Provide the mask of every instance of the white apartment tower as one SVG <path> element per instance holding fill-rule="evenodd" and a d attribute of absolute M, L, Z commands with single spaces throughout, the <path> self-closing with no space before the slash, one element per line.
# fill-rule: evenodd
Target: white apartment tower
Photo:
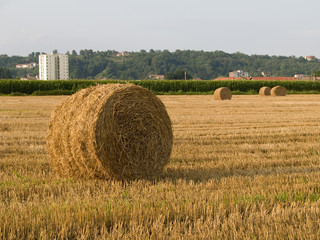
<path fill-rule="evenodd" d="M 42 80 L 65 80 L 69 79 L 69 70 L 68 55 L 60 54 L 42 54 L 40 55 L 39 56 L 39 79 Z"/>

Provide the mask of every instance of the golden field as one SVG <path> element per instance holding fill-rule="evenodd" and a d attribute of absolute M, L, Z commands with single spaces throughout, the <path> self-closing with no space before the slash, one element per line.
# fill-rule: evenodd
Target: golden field
<path fill-rule="evenodd" d="M 320 239 L 320 95 L 291 95 L 284 97 L 234 96 L 231 101 L 215 101 L 212 96 L 159 96 L 166 106 L 173 124 L 174 144 L 170 162 L 164 174 L 156 181 L 141 180 L 126 182 L 95 180 L 67 179 L 58 178 L 50 171 L 48 154 L 45 147 L 48 121 L 55 105 L 65 98 L 60 96 L 32 97 L 0 97 L 0 239 Z"/>

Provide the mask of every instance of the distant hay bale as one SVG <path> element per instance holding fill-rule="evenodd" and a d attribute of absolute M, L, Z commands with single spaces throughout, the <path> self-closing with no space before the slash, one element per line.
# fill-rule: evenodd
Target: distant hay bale
<path fill-rule="evenodd" d="M 84 89 L 69 97 L 56 107 L 49 123 L 49 133 L 47 139 L 47 148 L 51 158 L 51 167 L 60 177 L 77 177 L 111 179 L 128 179 L 147 178 L 161 174 L 170 157 L 173 140 L 171 122 L 164 105 L 158 97 L 148 90 L 132 84 L 107 84 Z"/>
<path fill-rule="evenodd" d="M 231 90 L 227 87 L 223 87 L 216 89 L 214 92 L 214 99 L 217 100 L 231 100 L 232 96 L 232 94 Z"/>
<path fill-rule="evenodd" d="M 276 86 L 272 88 L 270 92 L 271 95 L 274 96 L 286 96 L 286 92 L 287 92 L 286 88 L 280 86 Z"/>
<path fill-rule="evenodd" d="M 259 95 L 262 96 L 269 96 L 270 94 L 271 88 L 266 86 L 262 87 L 261 87 L 259 91 Z"/>

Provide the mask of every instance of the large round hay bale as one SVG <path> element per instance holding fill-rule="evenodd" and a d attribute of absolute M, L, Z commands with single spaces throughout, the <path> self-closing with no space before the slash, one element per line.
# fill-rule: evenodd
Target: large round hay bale
<path fill-rule="evenodd" d="M 173 140 L 173 136 L 170 119 L 163 103 L 153 93 L 146 89 L 132 84 L 107 84 L 84 89 L 65 99 L 61 104 L 56 107 L 49 124 L 49 133 L 47 139 L 47 148 L 51 158 L 51 165 L 54 171 L 61 177 L 77 177 L 111 179 L 128 179 L 147 178 L 161 174 L 170 157 Z"/>
<path fill-rule="evenodd" d="M 286 88 L 280 86 L 276 86 L 272 88 L 270 92 L 271 95 L 274 96 L 286 96 L 286 92 L 287 92 Z"/>
<path fill-rule="evenodd" d="M 266 86 L 262 87 L 261 87 L 259 91 L 259 95 L 262 96 L 269 96 L 270 94 L 271 88 Z"/>
<path fill-rule="evenodd" d="M 232 94 L 231 90 L 227 87 L 223 87 L 216 89 L 214 92 L 214 99 L 217 100 L 230 100 L 232 98 Z"/>

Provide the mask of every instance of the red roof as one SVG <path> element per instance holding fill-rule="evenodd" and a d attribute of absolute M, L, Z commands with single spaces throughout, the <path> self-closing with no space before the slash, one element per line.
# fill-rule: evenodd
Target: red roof
<path fill-rule="evenodd" d="M 251 77 L 253 78 L 247 77 L 220 77 L 220 78 L 213 79 L 216 80 L 248 80 L 253 80 L 270 81 L 292 81 L 298 79 L 295 77 Z"/>

